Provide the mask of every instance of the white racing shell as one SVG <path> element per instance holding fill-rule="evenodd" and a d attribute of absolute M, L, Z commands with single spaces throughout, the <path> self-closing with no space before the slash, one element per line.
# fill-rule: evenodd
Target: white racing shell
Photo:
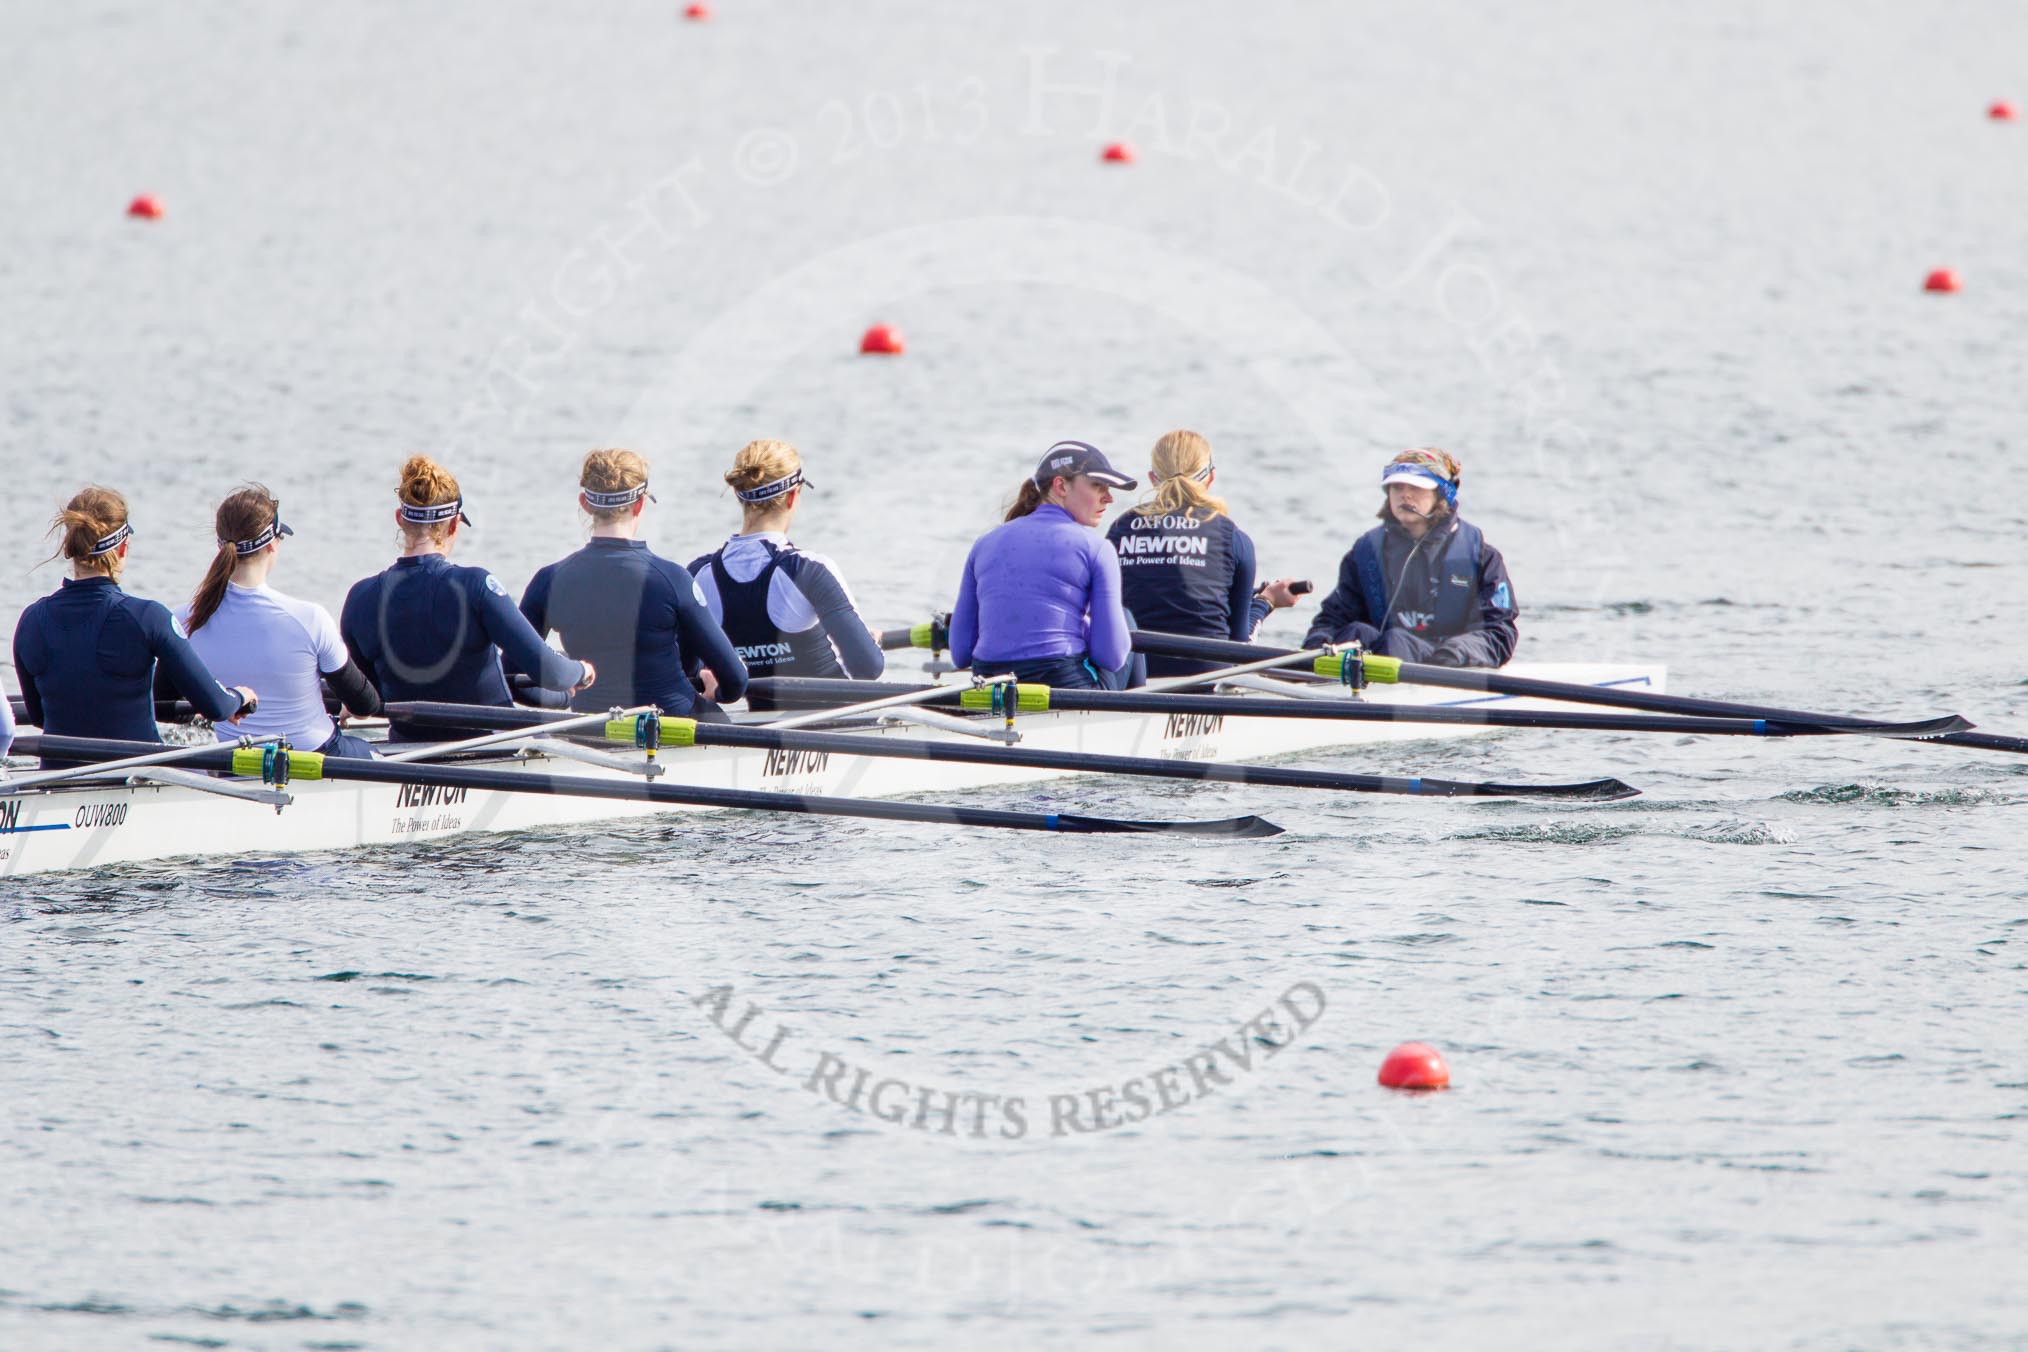
<path fill-rule="evenodd" d="M 11 876 L 144 861 L 243 854 L 275 855 L 393 844 L 478 832 L 498 832 L 718 809 L 470 789 L 315 780 L 285 786 L 294 801 L 279 809 L 184 787 L 103 780 L 0 796 L 0 875 Z M 1235 762 L 1340 746 L 1481 736 L 1496 728 L 1195 714 L 1046 712 L 1021 714 L 1015 724 L 1024 747 L 1114 755 Z M 1057 778 L 1077 772 L 894 758 L 875 759 L 806 751 L 721 747 L 669 748 L 658 756 L 668 771 L 657 783 L 852 797 L 932 795 Z M 1666 670 L 1645 664 L 1519 664 L 1503 668 L 1503 674 L 1661 693 Z M 1361 696 L 1368 703 L 1565 711 L 1589 706 L 1413 686 L 1378 686 Z M 484 763 L 486 769 L 640 782 L 638 776 L 539 754 Z M 968 742 L 963 734 L 905 725 L 853 729 L 854 737 Z"/>

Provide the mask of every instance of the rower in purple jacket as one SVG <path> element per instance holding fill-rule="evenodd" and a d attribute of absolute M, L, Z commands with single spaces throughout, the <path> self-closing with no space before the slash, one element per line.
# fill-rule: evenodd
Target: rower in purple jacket
<path fill-rule="evenodd" d="M 978 540 L 968 554 L 950 624 L 951 660 L 982 675 L 1013 673 L 1019 681 L 1065 688 L 1122 688 L 1139 683 L 1129 637 L 1130 624 L 1122 606 L 1119 561 L 1111 545 L 1095 531 L 1116 489 L 1134 490 L 1138 481 L 1115 470 L 1101 451 L 1085 442 L 1065 441 L 1054 445 L 1022 488 L 1004 523 Z"/>

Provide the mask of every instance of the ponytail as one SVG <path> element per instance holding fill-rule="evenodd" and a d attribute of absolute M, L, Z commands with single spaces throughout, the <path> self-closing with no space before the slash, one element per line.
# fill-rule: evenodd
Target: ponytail
<path fill-rule="evenodd" d="M 1002 522 L 1011 522 L 1031 514 L 1046 500 L 1044 490 L 1031 478 L 1023 481 L 1016 498 L 1004 517 Z"/>
<path fill-rule="evenodd" d="M 219 548 L 192 598 L 186 633 L 194 634 L 212 617 L 225 597 L 227 586 L 243 556 L 239 553 L 237 542 L 256 540 L 272 527 L 279 528 L 279 504 L 263 485 L 250 484 L 230 494 L 222 501 L 215 514 L 215 537 Z"/>
<path fill-rule="evenodd" d="M 123 496 L 115 490 L 91 484 L 79 491 L 52 520 L 51 533 L 60 536 L 57 550 L 50 558 L 65 557 L 81 568 L 103 573 L 116 581 L 124 565 L 116 547 L 97 552 L 99 544 L 129 526 L 128 507 Z"/>
<path fill-rule="evenodd" d="M 1201 514 L 1200 520 L 1227 513 L 1227 503 L 1211 494 L 1206 484 L 1213 466 L 1210 443 L 1195 431 L 1179 429 L 1162 436 L 1151 452 L 1151 482 L 1157 486 L 1153 499 L 1136 507 L 1137 514 L 1145 516 Z"/>
<path fill-rule="evenodd" d="M 410 456 L 401 467 L 397 491 L 398 502 L 407 506 L 426 507 L 438 506 L 462 500 L 457 480 L 429 456 L 419 453 Z M 398 542 L 406 550 L 426 539 L 441 545 L 449 539 L 457 516 L 447 520 L 425 524 L 402 521 Z"/>
<path fill-rule="evenodd" d="M 185 635 L 195 634 L 213 615 L 224 598 L 227 585 L 237 566 L 238 556 L 233 543 L 227 542 L 220 546 L 191 600 Z"/>

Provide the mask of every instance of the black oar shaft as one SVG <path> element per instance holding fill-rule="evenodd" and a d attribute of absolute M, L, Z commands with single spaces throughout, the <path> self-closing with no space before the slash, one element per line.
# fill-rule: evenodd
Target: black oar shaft
<path fill-rule="evenodd" d="M 1057 711 L 1216 715 L 1252 718 L 1289 718 L 1337 721 L 1771 737 L 1818 736 L 1852 734 L 1897 737 L 1934 737 L 1964 727 L 1963 720 L 1953 717 L 1903 724 L 1833 726 L 1778 721 L 1432 706 L 1346 700 L 1299 700 L 1286 698 L 1056 689 L 1048 693 L 1048 708 Z M 840 703 L 906 691 L 914 687 L 826 679 L 822 678 L 758 678 L 750 686 L 783 707 Z"/>
<path fill-rule="evenodd" d="M 698 722 L 692 734 L 697 745 L 789 750 L 852 756 L 916 760 L 1337 791 L 1449 797 L 1476 796 L 1614 799 L 1635 796 L 1638 791 L 1618 779 L 1543 785 L 1477 783 L 1428 777 L 1387 776 L 1274 767 L 999 746 L 967 741 L 942 742 L 860 733 L 827 733 Z M 534 726 L 566 716 L 530 710 L 488 710 L 483 716 L 467 706 L 401 702 L 391 707 L 393 715 L 409 723 L 468 727 L 494 721 L 488 715 L 505 714 L 500 726 Z"/>
<path fill-rule="evenodd" d="M 1252 837 L 1278 835 L 1281 828 L 1256 816 L 1209 821 L 1163 822 L 1131 821 L 1077 814 L 1013 812 L 983 808 L 639 782 L 568 775 L 321 756 L 318 777 L 331 780 L 580 797 L 605 800 L 695 806 L 1067 833 L 1160 833 Z M 44 735 L 21 738 L 20 753 L 83 762 L 141 754 L 159 745 Z M 178 762 L 185 769 L 233 771 L 233 747 L 221 745 L 218 749 Z"/>
<path fill-rule="evenodd" d="M 1871 728 L 1875 722 L 1852 716 L 1659 693 L 1622 687 L 1585 685 L 1514 676 L 1493 670 L 1400 662 L 1398 680 L 1403 683 L 1661 713 L 1822 725 L 1826 727 Z M 1271 646 L 1136 630 L 1131 635 L 1135 650 L 1173 656 L 1204 658 L 1239 663 L 1294 653 Z M 1956 731 L 1926 739 L 1947 744 L 2021 754 L 2028 753 L 2028 739 L 1971 731 Z M 1309 670 L 1311 659 L 1293 659 L 1288 665 L 1291 670 Z"/>

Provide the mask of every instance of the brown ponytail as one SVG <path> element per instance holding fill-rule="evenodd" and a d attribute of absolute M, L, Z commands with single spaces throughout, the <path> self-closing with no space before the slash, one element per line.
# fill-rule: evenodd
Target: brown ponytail
<path fill-rule="evenodd" d="M 193 635 L 215 614 L 240 559 L 236 546 L 237 541 L 254 539 L 278 521 L 278 503 L 263 485 L 250 484 L 226 497 L 215 512 L 215 535 L 219 548 L 192 598 L 186 632 Z"/>
<path fill-rule="evenodd" d="M 1003 522 L 1011 522 L 1034 512 L 1044 501 L 1046 497 L 1045 491 L 1031 477 L 1023 482 L 1014 501 L 1003 518 Z"/>
<path fill-rule="evenodd" d="M 401 467 L 398 494 L 399 501 L 412 506 L 435 506 L 461 498 L 457 479 L 427 455 L 414 454 Z M 427 524 L 404 522 L 401 527 L 404 549 L 424 537 L 440 544 L 448 540 L 453 522 L 446 521 Z"/>
<path fill-rule="evenodd" d="M 1209 441 L 1194 431 L 1179 429 L 1162 436 L 1151 452 L 1151 479 L 1157 484 L 1155 497 L 1135 509 L 1139 515 L 1175 515 L 1191 512 L 1201 513 L 1201 519 L 1228 513 L 1225 501 L 1211 495 L 1206 485 L 1196 477 L 1212 467 L 1212 453 Z"/>
<path fill-rule="evenodd" d="M 112 489 L 96 485 L 89 485 L 77 493 L 53 519 L 50 532 L 60 536 L 57 550 L 50 558 L 64 557 L 86 570 L 101 572 L 116 581 L 124 566 L 117 549 L 95 556 L 92 551 L 99 542 L 128 524 L 128 507 L 124 496 Z"/>

